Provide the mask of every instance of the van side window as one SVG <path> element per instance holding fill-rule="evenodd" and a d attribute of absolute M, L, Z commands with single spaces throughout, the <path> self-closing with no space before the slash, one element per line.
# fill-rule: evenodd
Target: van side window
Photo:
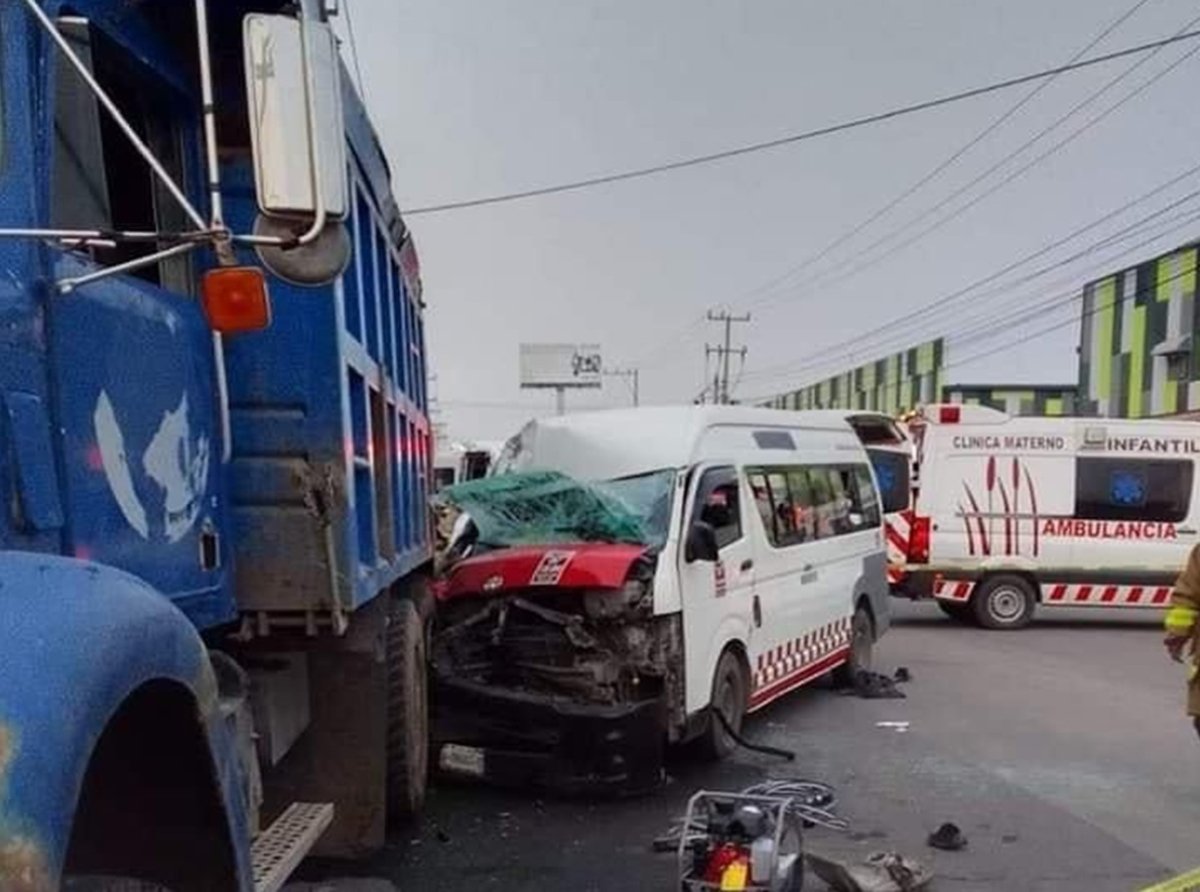
<path fill-rule="evenodd" d="M 1076 492 L 1075 517 L 1085 519 L 1181 522 L 1188 514 L 1193 482 L 1194 467 L 1191 461 L 1085 457 L 1076 459 Z"/>
<path fill-rule="evenodd" d="M 776 538 L 774 516 L 770 492 L 765 474 L 759 471 L 747 473 L 748 482 L 768 540 L 775 544 Z"/>
<path fill-rule="evenodd" d="M 715 531 L 718 548 L 723 548 L 742 537 L 738 476 L 732 467 L 706 469 L 699 483 L 694 510 L 694 517 L 711 525 Z"/>
<path fill-rule="evenodd" d="M 748 471 L 748 477 L 765 530 L 772 545 L 782 547 L 878 528 L 882 518 L 878 496 L 870 470 L 866 464 L 856 465 L 832 465 L 759 468 Z"/>
<path fill-rule="evenodd" d="M 785 473 L 781 471 L 769 473 L 767 477 L 772 511 L 772 525 L 769 529 L 772 543 L 777 546 L 787 545 L 799 541 L 797 528 L 795 507 Z"/>
<path fill-rule="evenodd" d="M 789 487 L 792 494 L 793 511 L 796 531 L 796 542 L 810 541 L 817 538 L 816 514 L 814 508 L 815 504 L 809 470 L 802 468 L 791 468 L 787 473 Z"/>

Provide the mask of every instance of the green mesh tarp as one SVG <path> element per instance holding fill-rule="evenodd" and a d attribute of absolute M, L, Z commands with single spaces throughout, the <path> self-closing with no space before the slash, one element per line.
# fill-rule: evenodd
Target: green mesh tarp
<path fill-rule="evenodd" d="M 508 545 L 590 541 L 608 541 L 644 543 L 648 540 L 639 517 L 631 512 L 619 501 L 598 489 L 554 471 L 531 471 L 481 479 L 448 487 L 439 492 L 436 499 L 468 514 L 478 529 L 480 542 L 493 545 Z"/>

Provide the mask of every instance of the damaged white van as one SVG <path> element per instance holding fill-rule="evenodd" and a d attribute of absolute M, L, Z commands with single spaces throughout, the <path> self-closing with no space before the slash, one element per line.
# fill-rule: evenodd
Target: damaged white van
<path fill-rule="evenodd" d="M 431 640 L 435 743 L 441 769 L 495 780 L 576 789 L 634 791 L 660 783 L 664 745 L 695 738 L 715 757 L 730 752 L 745 715 L 831 670 L 868 669 L 873 643 L 889 626 L 889 603 L 880 501 L 870 462 L 851 425 L 836 415 L 724 406 L 599 411 L 532 422 L 510 441 L 496 464 L 496 476 L 449 489 L 442 495 L 471 518 L 475 530 L 469 556 L 452 564 L 438 586 L 437 622 Z"/>

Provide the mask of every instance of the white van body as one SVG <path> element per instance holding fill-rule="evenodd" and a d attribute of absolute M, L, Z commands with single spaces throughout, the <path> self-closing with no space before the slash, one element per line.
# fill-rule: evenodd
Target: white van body
<path fill-rule="evenodd" d="M 706 712 L 713 694 L 714 672 L 723 653 L 732 649 L 743 662 L 750 682 L 747 711 L 751 711 L 847 662 L 851 653 L 851 618 L 859 606 L 871 613 L 874 639 L 884 633 L 890 622 L 885 550 L 877 490 L 867 455 L 850 425 L 835 412 L 808 413 L 733 406 L 651 407 L 576 414 L 532 421 L 505 446 L 494 473 L 536 469 L 557 471 L 584 482 L 612 481 L 664 474 L 669 483 L 668 521 L 652 580 L 655 615 L 682 614 L 686 714 L 690 717 Z M 688 560 L 687 535 L 695 520 L 713 518 L 718 547 L 717 561 Z M 831 497 L 817 505 L 813 492 Z M 857 484 L 855 493 L 845 492 L 847 481 Z M 670 729 L 677 740 L 682 729 Z"/>
<path fill-rule="evenodd" d="M 962 605 L 986 625 L 1001 627 L 1027 623 L 1035 605 L 1126 608 L 1162 608 L 1200 529 L 1197 460 L 1200 455 L 1200 426 L 1194 421 L 1016 417 L 985 407 L 953 404 L 927 406 L 914 426 L 921 485 L 914 498 L 914 524 L 926 527 L 928 554 L 908 555 L 908 583 L 914 594 L 931 594 L 949 606 Z M 995 596 L 998 585 L 1009 593 L 999 615 L 991 615 L 980 600 Z"/>

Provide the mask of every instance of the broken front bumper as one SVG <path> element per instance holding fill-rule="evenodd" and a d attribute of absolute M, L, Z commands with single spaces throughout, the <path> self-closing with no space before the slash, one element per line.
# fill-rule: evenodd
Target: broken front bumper
<path fill-rule="evenodd" d="M 664 780 L 663 759 L 667 710 L 662 698 L 612 706 L 580 703 L 484 685 L 440 675 L 434 683 L 434 752 L 438 767 L 448 774 L 471 777 L 503 785 L 537 786 L 565 793 L 603 793 L 630 796 L 657 788 Z"/>

